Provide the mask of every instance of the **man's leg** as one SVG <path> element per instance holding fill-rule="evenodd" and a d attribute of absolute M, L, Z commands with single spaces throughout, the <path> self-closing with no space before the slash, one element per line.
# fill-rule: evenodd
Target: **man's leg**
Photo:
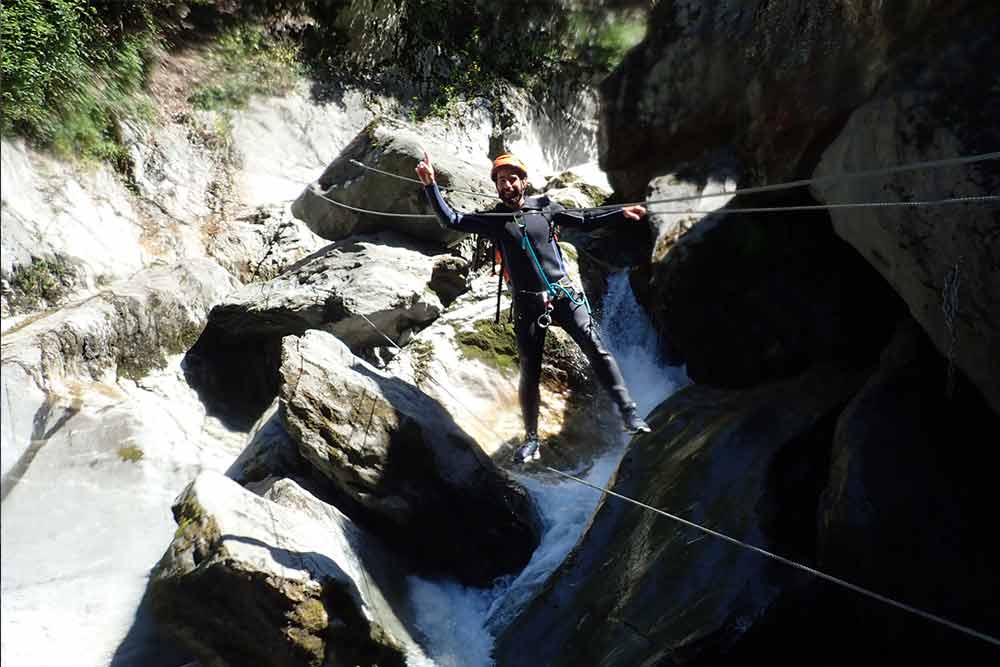
<path fill-rule="evenodd" d="M 611 395 L 618 407 L 623 419 L 625 430 L 630 432 L 649 431 L 649 427 L 638 413 L 636 406 L 629 393 L 615 358 L 606 348 L 601 340 L 598 328 L 585 305 L 578 305 L 565 298 L 558 301 L 553 317 L 568 333 L 586 355 L 600 382 Z"/>
<path fill-rule="evenodd" d="M 518 303 L 516 324 L 515 330 L 519 356 L 520 371 L 519 394 L 523 420 L 527 436 L 537 436 L 537 429 L 540 401 L 540 392 L 539 385 L 544 344 L 546 330 L 538 325 L 537 318 L 542 312 L 534 303 Z"/>

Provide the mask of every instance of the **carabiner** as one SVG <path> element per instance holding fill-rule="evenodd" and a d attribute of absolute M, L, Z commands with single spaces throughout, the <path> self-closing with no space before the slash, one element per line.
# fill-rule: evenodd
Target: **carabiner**
<path fill-rule="evenodd" d="M 545 329 L 551 325 L 552 321 L 551 312 L 553 308 L 551 301 L 546 300 L 545 306 L 545 310 L 537 319 L 537 323 L 540 328 Z"/>

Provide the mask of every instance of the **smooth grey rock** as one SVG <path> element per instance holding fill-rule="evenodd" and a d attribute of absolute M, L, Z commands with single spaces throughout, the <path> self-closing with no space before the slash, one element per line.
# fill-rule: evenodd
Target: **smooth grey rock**
<path fill-rule="evenodd" d="M 385 339 L 364 318 L 371 320 L 379 330 L 395 340 L 411 328 L 420 328 L 437 317 L 441 310 L 440 299 L 428 287 L 435 260 L 435 255 L 412 248 L 413 243 L 395 234 L 386 233 L 343 240 L 301 261 L 270 281 L 243 286 L 211 311 L 209 325 L 233 337 L 260 335 L 277 337 L 301 333 L 310 328 L 325 328 L 355 349 L 385 344 Z"/>
<path fill-rule="evenodd" d="M 405 665 L 407 655 L 422 656 L 422 651 L 392 609 L 391 579 L 403 576 L 388 555 L 335 508 L 323 504 L 289 481 L 278 481 L 268 492 L 269 499 L 258 497 L 218 473 L 203 473 L 176 499 L 173 509 L 178 528 L 175 538 L 154 571 L 150 584 L 151 603 L 159 625 L 186 645 L 203 664 L 228 665 L 268 664 L 273 665 L 358 664 Z"/>
<path fill-rule="evenodd" d="M 292 205 L 292 212 L 316 233 L 331 240 L 339 240 L 351 235 L 391 229 L 413 238 L 445 244 L 455 244 L 464 235 L 443 228 L 433 215 L 420 184 L 369 171 L 350 162 L 355 159 L 367 166 L 415 180 L 414 168 L 426 149 L 432 160 L 440 187 L 446 190 L 457 189 L 485 194 L 481 197 L 457 192 L 447 192 L 448 201 L 456 210 L 469 211 L 489 205 L 495 200 L 495 188 L 489 180 L 490 163 L 486 155 L 463 154 L 441 137 L 388 118 L 379 118 L 367 126 L 326 169 L 317 181 L 311 183 Z M 324 197 L 361 209 L 394 213 L 413 213 L 418 217 L 383 217 L 354 212 L 330 203 Z"/>
<path fill-rule="evenodd" d="M 424 567 L 449 572 L 468 584 L 487 585 L 495 578 L 524 568 L 539 541 L 540 531 L 537 514 L 525 491 L 497 468 L 469 436 L 461 431 L 442 406 L 412 385 L 381 372 L 353 355 L 343 343 L 325 332 L 310 331 L 299 337 L 287 337 L 283 344 L 281 372 L 281 398 L 286 430 L 299 444 L 301 454 L 330 481 L 347 514 L 370 525 L 388 543 L 417 559 Z"/>

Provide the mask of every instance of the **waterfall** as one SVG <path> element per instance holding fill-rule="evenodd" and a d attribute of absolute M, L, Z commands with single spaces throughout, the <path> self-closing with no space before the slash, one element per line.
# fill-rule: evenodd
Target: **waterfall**
<path fill-rule="evenodd" d="M 543 529 L 542 541 L 522 573 L 498 580 L 491 589 L 470 588 L 452 581 L 431 580 L 415 577 L 409 579 L 411 613 L 432 662 L 420 658 L 410 662 L 411 667 L 459 667 L 467 665 L 490 665 L 494 639 L 530 600 L 576 544 L 600 500 L 600 494 L 585 486 L 569 481 L 514 471 L 514 477 L 528 490 L 542 515 Z M 627 271 L 610 276 L 601 327 L 604 340 L 618 361 L 634 399 L 644 415 L 688 381 L 683 369 L 667 367 L 658 351 L 655 331 L 631 290 Z M 620 447 L 611 449 L 595 461 L 584 477 L 592 483 L 604 486 L 617 466 L 627 441 L 623 433 Z"/>

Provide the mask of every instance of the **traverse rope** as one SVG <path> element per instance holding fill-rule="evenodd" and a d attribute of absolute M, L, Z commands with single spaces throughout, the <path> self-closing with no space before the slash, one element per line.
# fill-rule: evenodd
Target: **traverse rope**
<path fill-rule="evenodd" d="M 1000 160 L 1000 151 L 980 154 L 935 160 L 914 162 L 896 166 L 835 174 L 768 185 L 739 188 L 735 190 L 682 196 L 619 204 L 582 208 L 566 208 L 570 212 L 611 209 L 634 205 L 647 205 L 699 200 L 727 196 L 733 196 L 777 191 L 817 184 L 876 177 L 918 170 L 977 163 L 987 161 Z M 371 171 L 409 182 L 420 183 L 418 179 L 411 178 L 374 168 L 352 159 L 351 163 Z M 443 188 L 450 191 L 493 199 L 495 195 L 455 189 Z M 704 213 L 704 211 L 690 211 L 692 213 Z M 677 211 L 677 213 L 688 213 L 689 211 Z M 957 201 L 965 198 L 951 198 Z M 938 200 L 942 202 L 949 202 L 952 200 Z"/>
<path fill-rule="evenodd" d="M 779 562 L 822 579 L 925 619 L 945 626 L 962 633 L 1000 647 L 1000 639 L 988 634 L 926 611 L 808 566 L 688 520 L 591 482 L 542 463 L 541 467 L 564 478 L 669 518 L 677 522 Z M 499 441 L 501 437 L 476 414 L 431 375 L 427 372 L 426 376 L 464 409 L 490 433 Z M 358 314 L 380 335 L 399 351 L 403 349 L 383 332 L 363 313 Z"/>
<path fill-rule="evenodd" d="M 828 209 L 914 207 L 1000 202 L 1000 195 L 980 195 L 929 200 L 890 202 L 856 202 L 768 207 L 725 208 L 708 211 L 692 209 L 676 210 L 656 210 L 657 214 L 707 214 L 717 215 L 821 210 Z M 337 201 L 322 194 L 315 193 L 321 198 L 337 206 L 359 213 L 385 217 L 395 217 L 429 219 L 438 217 L 433 214 L 383 212 L 360 208 Z M 510 217 L 510 213 L 477 213 L 477 216 L 500 217 Z M 598 210 L 599 207 L 587 209 L 563 209 L 567 211 L 577 211 Z M 647 208 L 658 201 L 650 201 L 645 204 Z M 616 205 L 616 208 L 627 205 Z"/>

